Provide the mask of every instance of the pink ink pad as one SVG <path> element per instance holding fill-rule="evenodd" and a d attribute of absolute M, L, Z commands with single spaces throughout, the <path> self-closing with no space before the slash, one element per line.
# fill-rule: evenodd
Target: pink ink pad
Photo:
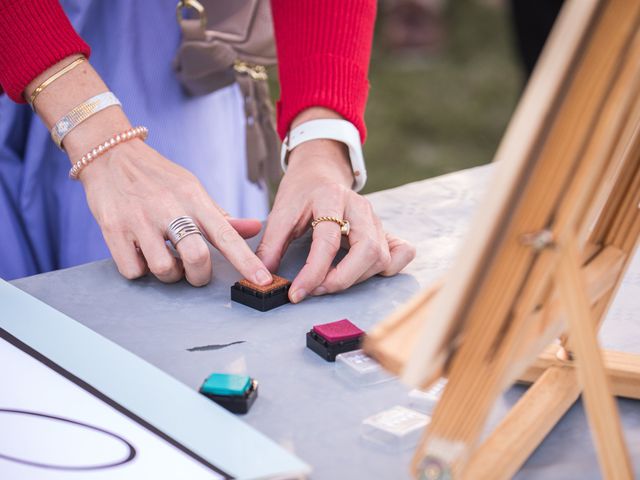
<path fill-rule="evenodd" d="M 365 333 L 359 328 L 347 319 L 343 319 L 338 321 L 314 326 L 313 331 L 330 342 L 344 341 L 358 338 Z"/>
<path fill-rule="evenodd" d="M 345 318 L 338 321 L 314 326 L 307 334 L 307 347 L 315 352 L 327 361 L 335 361 L 336 355 L 358 349 L 365 332 Z"/>

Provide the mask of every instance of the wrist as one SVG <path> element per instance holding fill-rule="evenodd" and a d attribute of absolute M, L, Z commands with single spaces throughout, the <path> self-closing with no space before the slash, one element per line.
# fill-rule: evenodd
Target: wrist
<path fill-rule="evenodd" d="M 89 62 L 85 61 L 55 80 L 40 92 L 33 105 L 34 109 L 45 125 L 49 130 L 60 119 L 76 106 L 98 94 L 108 91 L 109 89 L 92 67 Z M 60 70 L 61 66 L 69 64 L 77 55 L 65 59 L 44 72 L 31 82 L 24 91 L 25 97 L 29 97 L 36 87 L 41 84 L 42 80 L 49 78 L 51 73 Z"/>
<path fill-rule="evenodd" d="M 78 60 L 85 57 L 83 55 L 77 54 L 73 54 L 52 65 L 37 76 L 27 85 L 22 93 L 23 98 L 31 105 L 32 96 L 35 92 L 37 88 L 42 86 L 45 82 L 45 81 L 50 82 L 55 75 Z"/>
<path fill-rule="evenodd" d="M 320 164 L 322 171 L 331 173 L 342 184 L 346 184 L 357 192 L 361 190 L 366 182 L 366 168 L 364 162 L 359 132 L 353 124 L 342 118 L 336 113 L 321 107 L 314 107 L 303 112 L 296 118 L 282 145 L 281 152 L 281 163 L 283 171 L 287 171 L 292 161 L 297 167 L 304 162 L 305 168 L 312 168 L 312 161 L 309 157 L 314 154 L 318 157 L 313 165 Z"/>
<path fill-rule="evenodd" d="M 303 163 L 308 169 L 321 174 L 336 182 L 350 187 L 353 181 L 353 177 L 350 164 L 348 150 L 343 143 L 327 139 L 319 139 L 306 142 L 296 147 L 289 155 L 287 165 L 297 171 Z M 294 129 L 303 123 L 314 120 L 325 119 L 344 119 L 341 115 L 330 109 L 323 107 L 315 106 L 306 109 L 299 113 L 291 123 L 290 130 Z"/>
<path fill-rule="evenodd" d="M 110 138 L 119 133 L 127 130 L 132 127 L 129 121 L 121 108 L 115 106 L 106 109 L 90 117 L 81 123 L 66 135 L 63 142 L 64 149 L 68 156 L 71 163 L 77 162 L 82 156 Z"/>
<path fill-rule="evenodd" d="M 292 130 L 301 124 L 308 121 L 322 119 L 336 119 L 345 120 L 342 116 L 336 112 L 330 109 L 323 107 L 315 106 L 306 109 L 301 112 L 295 117 L 290 126 L 290 130 Z"/>
<path fill-rule="evenodd" d="M 295 148 L 290 154 L 288 160 L 288 164 L 287 175 L 303 175 L 311 177 L 315 179 L 324 179 L 333 183 L 337 183 L 351 189 L 353 182 L 353 175 L 350 164 L 348 151 L 346 145 L 337 141 L 326 139 L 318 139 L 303 143 Z"/>
<path fill-rule="evenodd" d="M 54 124 L 76 107 L 91 98 L 101 93 L 108 92 L 108 88 L 87 60 L 55 80 L 39 93 L 33 107 L 49 131 Z M 132 127 L 122 109 L 118 106 L 110 106 L 86 119 L 73 128 L 63 139 L 63 146 L 68 155 L 71 162 L 75 163 L 86 153 L 112 136 Z M 80 56 L 75 55 L 65 59 L 49 68 L 30 83 L 25 90 L 24 94 L 28 99 L 33 91 L 54 73 Z"/>
<path fill-rule="evenodd" d="M 137 137 L 119 144 L 109 150 L 98 157 L 80 170 L 77 178 L 83 185 L 85 189 L 92 184 L 100 184 L 106 182 L 111 185 L 111 179 L 114 171 L 118 171 L 125 164 L 137 163 L 137 160 L 142 157 L 140 149 L 145 147 L 143 138 Z M 135 169 L 129 169 L 129 175 L 133 175 Z"/>

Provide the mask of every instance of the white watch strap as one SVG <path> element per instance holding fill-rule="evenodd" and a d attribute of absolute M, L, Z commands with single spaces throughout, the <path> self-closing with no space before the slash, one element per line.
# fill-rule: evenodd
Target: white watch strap
<path fill-rule="evenodd" d="M 307 141 L 319 139 L 330 139 L 344 143 L 348 148 L 354 179 L 352 189 L 357 192 L 363 188 L 366 182 L 367 177 L 360 139 L 359 130 L 350 122 L 345 120 L 333 119 L 320 119 L 306 122 L 289 132 L 282 145 L 281 156 L 281 164 L 283 171 L 286 171 L 288 153 L 297 146 Z"/>

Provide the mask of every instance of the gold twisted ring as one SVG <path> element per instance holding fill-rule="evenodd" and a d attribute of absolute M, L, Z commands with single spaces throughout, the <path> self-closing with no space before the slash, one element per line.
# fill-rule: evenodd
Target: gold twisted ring
<path fill-rule="evenodd" d="M 335 223 L 339 225 L 341 234 L 345 236 L 348 236 L 350 232 L 350 223 L 346 220 L 342 220 L 338 218 L 334 217 L 322 216 L 324 217 L 319 217 L 314 219 L 311 223 L 311 227 L 314 229 L 319 223 L 324 222 L 331 222 Z"/>

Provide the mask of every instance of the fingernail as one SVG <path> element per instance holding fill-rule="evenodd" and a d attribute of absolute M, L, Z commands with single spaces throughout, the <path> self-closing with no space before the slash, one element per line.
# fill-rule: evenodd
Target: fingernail
<path fill-rule="evenodd" d="M 312 295 L 317 296 L 323 295 L 327 293 L 328 292 L 326 288 L 321 286 L 317 288 L 312 292 Z"/>
<path fill-rule="evenodd" d="M 255 276 L 256 282 L 259 285 L 266 285 L 272 283 L 273 280 L 271 276 L 266 270 L 262 269 L 261 269 L 256 272 Z"/>
<path fill-rule="evenodd" d="M 293 292 L 293 293 L 291 298 L 293 302 L 294 303 L 298 303 L 302 301 L 306 296 L 307 292 L 303 289 L 301 288 Z"/>

